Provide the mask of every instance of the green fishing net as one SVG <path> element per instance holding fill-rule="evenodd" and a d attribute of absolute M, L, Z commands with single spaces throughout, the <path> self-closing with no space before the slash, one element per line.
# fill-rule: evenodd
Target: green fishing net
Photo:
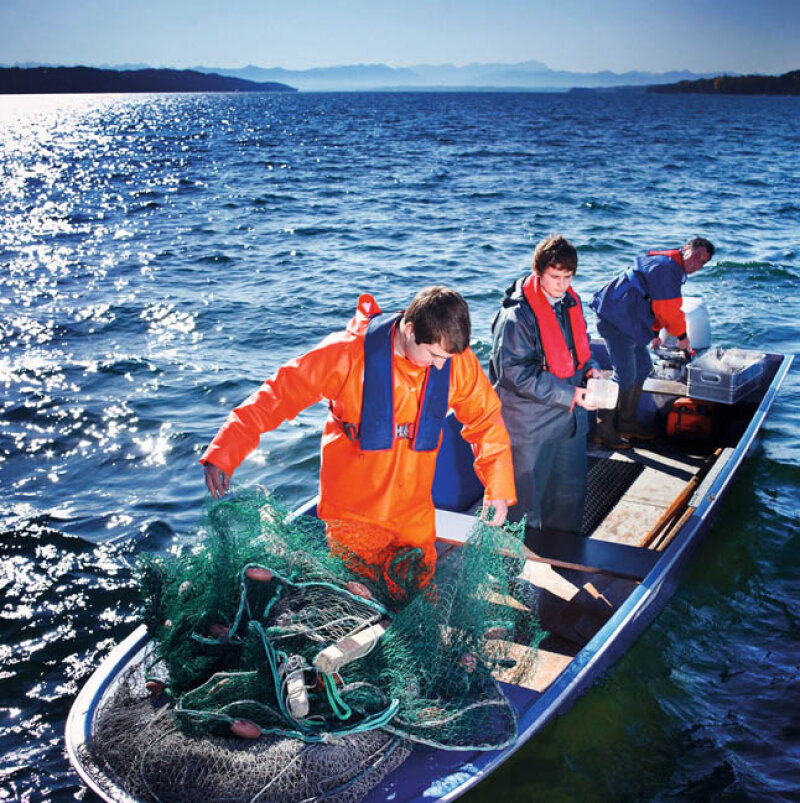
<path fill-rule="evenodd" d="M 189 760 L 193 784 L 202 776 L 202 800 L 313 799 L 324 789 L 337 789 L 337 799 L 360 799 L 377 780 L 400 763 L 414 742 L 452 750 L 488 750 L 506 747 L 516 739 L 516 717 L 497 680 L 522 683 L 535 663 L 537 645 L 544 635 L 537 621 L 533 590 L 518 578 L 524 565 L 520 525 L 491 528 L 476 518 L 467 544 L 443 550 L 434 566 L 419 549 L 379 549 L 380 530 L 358 522 L 328 522 L 328 533 L 349 530 L 345 544 L 368 538 L 371 548 L 350 554 L 340 546 L 330 549 L 324 523 L 310 516 L 293 516 L 263 491 L 250 488 L 210 505 L 206 523 L 193 544 L 179 555 L 148 556 L 140 563 L 139 578 L 151 647 L 137 682 L 154 692 L 147 700 L 130 685 L 117 702 L 105 706 L 105 736 L 95 735 L 94 743 L 114 743 L 118 732 L 129 730 L 129 716 L 159 719 L 159 725 L 136 725 L 138 743 L 126 761 L 137 765 L 139 787 L 158 800 L 170 800 L 177 773 L 154 770 L 153 763 L 169 741 L 171 760 L 181 766 Z M 216 756 L 212 764 L 225 766 L 244 749 L 261 755 L 258 776 L 263 775 L 266 745 L 281 757 L 270 770 L 286 776 L 286 750 L 303 765 L 302 780 L 276 798 L 217 785 L 225 773 L 196 768 L 203 750 Z M 344 748 L 331 760 L 333 744 Z M 184 744 L 176 759 L 174 741 Z M 274 792 L 274 776 L 265 783 Z M 100 759 L 109 765 L 108 751 Z"/>

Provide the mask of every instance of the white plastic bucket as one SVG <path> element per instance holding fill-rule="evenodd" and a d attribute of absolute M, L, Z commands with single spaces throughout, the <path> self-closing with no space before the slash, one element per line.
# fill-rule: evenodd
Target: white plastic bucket
<path fill-rule="evenodd" d="M 711 348 L 711 329 L 708 311 L 702 299 L 698 297 L 683 297 L 681 308 L 686 318 L 687 334 L 692 348 L 696 350 Z M 664 346 L 676 348 L 677 338 L 668 334 L 665 328 L 658 334 Z"/>

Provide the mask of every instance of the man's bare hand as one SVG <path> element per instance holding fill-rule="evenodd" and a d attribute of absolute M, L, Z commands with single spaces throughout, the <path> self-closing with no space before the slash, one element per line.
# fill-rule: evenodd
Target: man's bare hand
<path fill-rule="evenodd" d="M 205 481 L 212 498 L 216 500 L 223 497 L 229 490 L 231 476 L 211 463 L 206 462 L 204 465 L 205 477 Z"/>
<path fill-rule="evenodd" d="M 507 501 L 503 499 L 497 500 L 491 500 L 484 498 L 483 503 L 483 512 L 481 517 L 484 522 L 491 526 L 500 526 L 505 522 L 508 510 L 508 505 Z M 494 513 L 491 519 L 487 518 L 491 507 Z"/>
<path fill-rule="evenodd" d="M 574 403 L 579 406 L 587 410 L 595 410 L 598 408 L 587 401 L 587 396 L 589 392 L 587 388 L 576 387 L 574 395 Z"/>

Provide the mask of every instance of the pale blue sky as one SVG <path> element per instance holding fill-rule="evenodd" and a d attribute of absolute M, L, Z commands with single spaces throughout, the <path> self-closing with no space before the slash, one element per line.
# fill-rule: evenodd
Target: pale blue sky
<path fill-rule="evenodd" d="M 282 0 L 0 0 L 0 63 L 37 62 L 87 65 L 137 63 L 175 67 L 195 66 L 238 67 L 248 65 L 294 69 L 360 63 L 383 63 L 393 66 L 447 63 L 542 61 L 551 68 L 583 72 L 688 69 L 697 72 L 723 71 L 777 73 L 800 68 L 800 0 Z"/>

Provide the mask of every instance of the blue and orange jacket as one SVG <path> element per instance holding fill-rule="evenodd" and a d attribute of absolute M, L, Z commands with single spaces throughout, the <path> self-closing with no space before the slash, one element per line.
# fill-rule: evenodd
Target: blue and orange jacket
<path fill-rule="evenodd" d="M 681 250 L 667 250 L 663 251 L 651 251 L 644 257 L 637 258 L 634 264 L 595 293 L 590 306 L 599 317 L 607 321 L 642 345 L 646 344 L 664 327 L 670 335 L 680 338 L 686 336 L 686 319 L 681 307 L 682 302 L 681 289 L 686 279 Z"/>

